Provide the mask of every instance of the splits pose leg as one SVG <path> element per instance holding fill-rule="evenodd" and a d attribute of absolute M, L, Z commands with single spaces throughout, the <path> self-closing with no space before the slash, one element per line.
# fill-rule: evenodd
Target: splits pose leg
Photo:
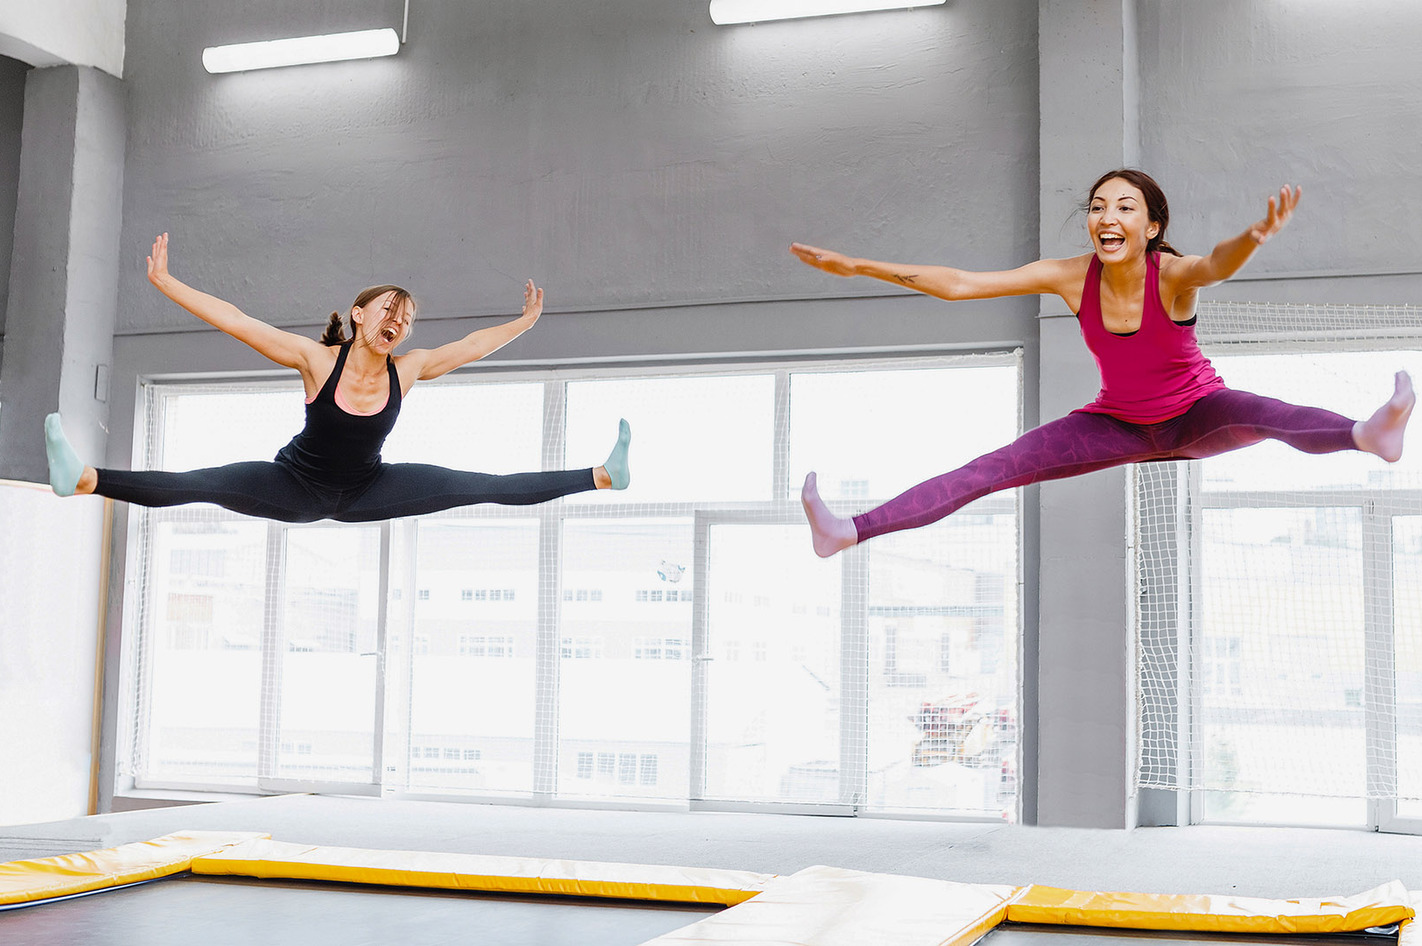
<path fill-rule="evenodd" d="M 45 421 L 52 487 L 61 496 L 75 493 L 86 474 L 93 477 L 92 488 L 80 490 L 148 507 L 164 507 L 194 503 L 211 503 L 241 514 L 300 524 L 329 518 L 349 522 L 364 522 L 424 514 L 477 503 L 520 505 L 541 503 L 574 493 L 601 488 L 625 489 L 631 483 L 628 459 L 630 428 L 621 420 L 617 442 L 603 467 L 498 475 L 454 470 L 426 464 L 384 464 L 371 480 L 355 489 L 333 489 L 299 475 L 284 463 L 250 461 L 184 472 L 107 470 L 83 467 L 65 438 L 56 414 Z"/>
<path fill-rule="evenodd" d="M 1157 424 L 1136 425 L 1102 414 L 1076 412 L 1027 432 L 1011 444 L 976 459 L 955 470 L 921 483 L 874 509 L 848 520 L 833 515 L 819 496 L 814 473 L 808 476 L 802 494 L 816 553 L 824 557 L 878 535 L 915 528 L 936 522 L 977 498 L 996 491 L 1086 473 L 1131 462 L 1208 457 L 1273 438 L 1305 452 L 1319 454 L 1359 448 L 1393 461 L 1401 455 L 1403 432 L 1415 399 L 1407 374 L 1399 372 L 1394 396 L 1367 421 L 1357 422 L 1328 410 L 1294 405 L 1242 391 L 1222 390 L 1207 395 L 1180 416 Z"/>

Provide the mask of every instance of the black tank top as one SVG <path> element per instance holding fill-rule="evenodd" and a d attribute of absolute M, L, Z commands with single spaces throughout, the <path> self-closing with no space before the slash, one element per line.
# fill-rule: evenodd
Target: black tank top
<path fill-rule="evenodd" d="M 396 422 L 401 404 L 400 381 L 393 360 L 387 355 L 390 394 L 383 409 L 374 415 L 350 414 L 336 403 L 335 394 L 351 345 L 348 341 L 341 346 L 334 368 L 316 397 L 306 405 L 306 425 L 278 454 L 276 459 L 321 485 L 335 489 L 350 489 L 365 485 L 381 468 L 380 449 Z"/>

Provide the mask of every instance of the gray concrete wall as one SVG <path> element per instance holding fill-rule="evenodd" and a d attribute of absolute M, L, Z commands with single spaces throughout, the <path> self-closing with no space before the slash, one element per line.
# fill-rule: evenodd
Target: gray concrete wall
<path fill-rule="evenodd" d="M 524 278 L 547 284 L 549 312 L 820 297 L 883 291 L 882 283 L 839 283 L 792 260 L 785 247 L 796 239 L 883 258 L 950 259 L 979 268 L 1026 261 L 1036 253 L 1036 193 L 1022 186 L 1036 166 L 1035 5 L 1027 0 L 730 28 L 711 25 L 704 0 L 604 0 L 575 4 L 415 4 L 406 47 L 392 59 L 219 76 L 202 73 L 197 52 L 256 20 L 270 33 L 286 17 L 271 5 L 259 21 L 246 4 L 137 0 L 130 8 L 128 81 L 132 96 L 121 332 L 191 327 L 193 321 L 150 290 L 139 266 L 155 233 L 171 232 L 174 273 L 281 325 L 316 325 L 368 283 L 394 281 L 414 290 L 425 318 L 515 312 Z M 1020 299 L 1002 308 L 1018 336 L 1032 307 Z"/>
<path fill-rule="evenodd" d="M 1206 253 L 1215 242 L 1263 216 L 1266 198 L 1286 182 L 1301 184 L 1305 192 L 1294 222 L 1251 262 L 1241 277 L 1211 293 L 1210 298 L 1325 303 L 1416 303 L 1422 296 L 1422 190 L 1416 186 L 1416 160 L 1422 149 L 1418 88 L 1422 88 L 1422 58 L 1415 53 L 1422 33 L 1422 5 L 1408 0 L 1373 0 L 1361 8 L 1324 3 L 1278 4 L 1207 0 L 1185 4 L 1159 0 L 1142 0 L 1141 57 L 1145 64 L 1141 117 L 1143 161 L 1165 186 L 1172 202 L 1171 241 L 1184 252 Z"/>
<path fill-rule="evenodd" d="M 3 341 L 10 275 L 9 261 L 13 247 L 16 202 L 19 182 L 21 132 L 23 126 L 25 77 L 29 68 L 25 63 L 0 56 L 0 357 L 3 357 Z"/>
<path fill-rule="evenodd" d="M 120 81 L 88 67 L 63 66 L 31 70 L 27 77 L 4 356 L 0 368 L 0 477 L 39 483 L 48 482 L 42 427 L 44 415 L 59 409 L 66 417 L 66 432 L 82 457 L 101 456 L 107 444 L 107 387 L 95 384 L 99 374 L 110 366 L 116 302 L 117 259 L 125 132 L 124 96 Z"/>

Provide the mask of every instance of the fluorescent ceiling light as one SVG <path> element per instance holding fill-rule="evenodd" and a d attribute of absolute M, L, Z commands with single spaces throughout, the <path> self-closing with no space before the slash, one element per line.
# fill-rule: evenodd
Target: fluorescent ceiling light
<path fill-rule="evenodd" d="M 393 28 L 380 29 L 293 38 L 205 48 L 202 54 L 203 65 L 209 73 L 221 73 L 393 55 L 400 49 L 400 37 Z"/>
<path fill-rule="evenodd" d="M 714 23 L 720 25 L 890 9 L 904 9 L 919 6 L 942 5 L 946 0 L 710 0 L 710 16 Z"/>

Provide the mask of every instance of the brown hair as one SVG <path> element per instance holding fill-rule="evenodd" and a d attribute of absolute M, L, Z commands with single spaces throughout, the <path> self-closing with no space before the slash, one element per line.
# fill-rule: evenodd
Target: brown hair
<path fill-rule="evenodd" d="M 1160 225 L 1157 234 L 1147 242 L 1147 253 L 1159 251 L 1178 256 L 1183 255 L 1164 240 L 1169 220 L 1169 207 L 1163 190 L 1151 176 L 1140 170 L 1128 168 L 1120 168 L 1101 175 L 1089 190 L 1085 207 L 1088 211 L 1099 189 L 1110 180 L 1120 178 L 1141 191 L 1145 202 L 1149 220 Z"/>
<path fill-rule="evenodd" d="M 398 306 L 409 305 L 413 311 L 414 304 L 410 293 L 401 287 L 389 284 L 367 287 L 359 293 L 352 304 L 352 308 L 367 306 L 371 301 L 387 292 L 394 292 L 392 304 Z M 333 312 L 320 339 L 321 344 L 329 346 L 341 345 L 348 341 L 345 335 L 345 324 L 340 312 Z M 354 327 L 352 327 L 352 337 L 354 337 Z"/>

